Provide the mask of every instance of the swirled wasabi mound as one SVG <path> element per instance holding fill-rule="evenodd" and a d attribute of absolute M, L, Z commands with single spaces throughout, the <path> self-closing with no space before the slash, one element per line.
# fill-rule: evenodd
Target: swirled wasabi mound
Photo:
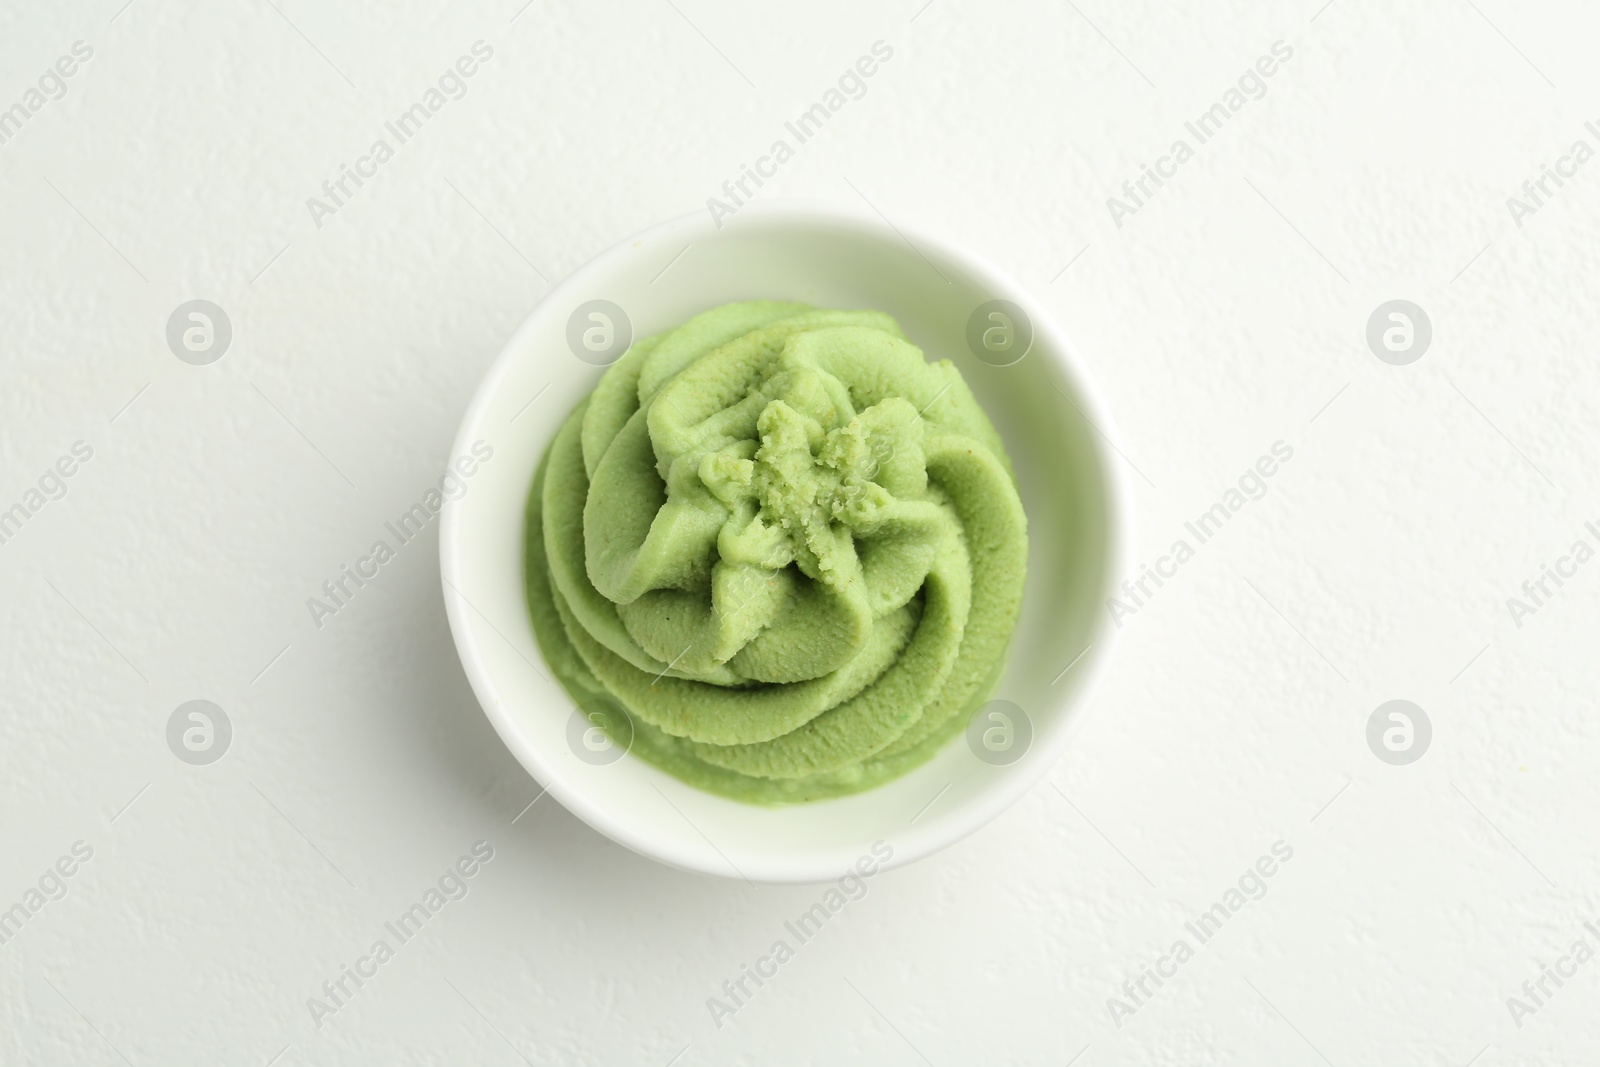
<path fill-rule="evenodd" d="M 526 573 L 531 618 L 547 661 L 580 708 L 624 708 L 632 725 L 632 753 L 705 790 L 761 804 L 803 801 L 865 790 L 918 766 L 961 730 L 998 678 L 1020 608 L 1028 549 L 1025 515 L 1001 438 L 950 361 L 930 363 L 886 314 L 762 301 L 725 305 L 631 347 L 568 418 L 540 463 L 528 506 Z"/>

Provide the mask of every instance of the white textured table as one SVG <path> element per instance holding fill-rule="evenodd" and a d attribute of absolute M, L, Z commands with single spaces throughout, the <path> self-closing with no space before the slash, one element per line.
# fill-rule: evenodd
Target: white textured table
<path fill-rule="evenodd" d="M 1210 5 L 900 2 L 868 15 L 839 0 L 781 14 L 727 2 L 381 4 L 101 2 L 69 13 L 11 2 L 0 15 L 0 451 L 0 603 L 0 1062 L 10 1064 L 1146 1064 L 1592 1064 L 1599 990 L 1600 908 L 1596 809 L 1600 490 L 1594 473 L 1600 145 L 1599 15 L 1576 4 L 1318 2 L 1220 14 Z M 1044 784 L 986 830 L 930 860 L 880 876 L 804 945 L 785 928 L 823 893 L 685 876 L 631 855 L 538 795 L 475 706 L 444 625 L 434 521 L 330 615 L 306 606 L 436 482 L 457 420 L 481 372 L 548 284 L 626 234 L 720 197 L 879 40 L 892 54 L 754 193 L 867 201 L 887 217 L 935 224 L 1031 285 L 1080 342 L 1115 411 L 1139 517 L 1139 559 L 1169 576 L 1128 602 L 1121 652 L 1074 749 Z M 1424 709 L 1432 733 L 1420 760 L 1391 764 L 1368 746 L 1373 710 L 1398 698 Z M 707 1008 L 782 938 L 797 951 L 728 1018 Z M 1366 342 L 1369 315 L 1398 298 L 1426 312 L 1432 340 L 1397 319 L 1385 361 Z M 220 306 L 232 333 L 219 360 L 221 319 L 167 321 L 192 299 Z M 445 878 L 419 930 L 390 928 Z M 1247 473 L 1278 444 L 1293 454 L 1259 482 Z M 168 721 L 191 700 L 212 701 L 222 716 Z"/>

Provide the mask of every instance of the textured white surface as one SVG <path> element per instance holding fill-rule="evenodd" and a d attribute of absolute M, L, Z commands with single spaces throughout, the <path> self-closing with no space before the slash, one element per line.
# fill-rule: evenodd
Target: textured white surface
<path fill-rule="evenodd" d="M 1599 923 L 1594 648 L 1600 566 L 1587 565 L 1519 629 L 1505 603 L 1600 518 L 1594 444 L 1600 163 L 1592 162 L 1519 228 L 1504 201 L 1600 119 L 1599 16 L 1579 5 L 1449 2 L 1242 5 L 901 2 L 865 14 L 840 0 L 784 12 L 719 2 L 402 4 L 105 2 L 59 11 L 14 2 L 0 11 L 0 107 L 10 107 L 79 39 L 95 55 L 0 150 L 0 509 L 11 507 L 79 439 L 95 453 L 1 549 L 0 910 L 20 901 L 78 840 L 94 854 L 0 951 L 0 1062 L 22 1064 L 640 1063 L 1581 1064 L 1600 1042 L 1599 963 L 1587 962 L 1531 1015 L 1514 1021 L 1506 1001 Z M 1295 458 L 1133 618 L 1096 709 L 1052 779 L 986 830 L 930 860 L 880 876 L 720 1029 L 706 1004 L 822 892 L 689 877 L 631 855 L 546 801 L 509 757 L 472 699 L 448 639 L 432 528 L 319 631 L 304 602 L 436 481 L 464 402 L 501 344 L 553 280 L 628 233 L 701 206 L 879 38 L 895 56 L 760 195 L 868 200 L 886 215 L 936 225 L 1029 283 L 1079 341 L 1116 413 L 1149 563 L 1279 438 Z M 336 215 L 315 227 L 304 203 L 480 38 L 494 59 Z M 1104 205 L 1280 38 L 1295 55 L 1140 212 L 1116 226 Z M 335 1015 L 316 1026 L 306 1005 L 480 839 L 495 857 Z M 1281 838 L 1294 858 L 1120 1028 L 1106 1005 Z M 1380 363 L 1362 337 L 1372 309 L 1393 297 L 1417 301 L 1433 319 L 1433 346 L 1410 367 Z M 1393 697 L 1420 703 L 1435 728 L 1431 749 L 1409 767 L 1380 763 L 1364 740 L 1371 711 Z M 236 734 L 220 763 L 186 766 L 164 741 L 172 709 L 200 697 L 224 707 Z M 167 350 L 167 316 L 194 297 L 225 307 L 235 339 L 218 363 L 190 367 Z"/>

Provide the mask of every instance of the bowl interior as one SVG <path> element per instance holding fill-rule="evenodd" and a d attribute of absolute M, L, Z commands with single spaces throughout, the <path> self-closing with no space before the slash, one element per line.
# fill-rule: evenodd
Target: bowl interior
<path fill-rule="evenodd" d="M 464 422 L 454 456 L 480 441 L 494 449 L 461 498 L 447 505 L 440 546 L 452 630 L 473 686 L 493 723 L 515 755 L 556 799 L 597 829 L 639 852 L 678 867 L 753 880 L 805 882 L 835 878 L 880 840 L 894 851 L 890 866 L 916 859 L 976 829 L 1027 790 L 1059 757 L 1110 642 L 1104 598 L 1120 563 L 1125 531 L 1118 508 L 1117 476 L 1096 426 L 1111 431 L 1061 333 L 1028 298 L 975 259 L 930 239 L 836 207 L 752 204 L 718 230 L 704 214 L 662 225 L 600 256 L 554 290 L 520 328 L 482 386 Z M 996 697 L 1022 708 L 1032 735 L 1019 759 L 1002 766 L 981 760 L 961 736 L 917 771 L 864 794 L 784 808 L 754 807 L 701 792 L 630 756 L 600 767 L 581 761 L 568 743 L 574 704 L 551 676 L 531 631 L 523 591 L 524 504 L 537 461 L 569 411 L 592 389 L 603 369 L 576 358 L 568 344 L 568 320 L 580 305 L 599 298 L 623 309 L 638 339 L 725 302 L 757 298 L 797 300 L 824 307 L 877 309 L 891 314 L 931 359 L 953 359 L 998 428 L 1016 468 L 1029 523 L 1030 555 L 1023 612 Z M 981 361 L 968 346 L 968 319 L 979 305 L 996 298 L 1013 301 L 1032 322 L 1032 347 L 1008 367 Z"/>

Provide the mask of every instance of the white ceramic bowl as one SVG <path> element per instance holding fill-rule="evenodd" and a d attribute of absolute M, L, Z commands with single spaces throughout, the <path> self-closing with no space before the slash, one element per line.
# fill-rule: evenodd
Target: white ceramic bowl
<path fill-rule="evenodd" d="M 591 826 L 635 851 L 679 868 L 754 881 L 815 883 L 837 878 L 881 841 L 891 867 L 925 856 L 980 828 L 1040 781 L 1067 746 L 1113 641 L 1105 600 L 1122 575 L 1129 537 L 1118 461 L 1105 443 L 1112 426 L 1079 356 L 1046 314 L 1020 288 L 974 256 L 935 237 L 829 204 L 752 203 L 719 228 L 705 212 L 661 224 L 608 250 L 553 289 L 520 327 L 480 386 L 465 416 L 452 456 L 471 455 L 475 441 L 494 449 L 442 516 L 441 565 L 449 620 L 466 673 L 491 722 L 511 751 L 552 796 Z M 1013 458 L 1029 523 L 1030 557 L 1022 615 L 996 696 L 1026 713 L 1009 764 L 986 763 L 963 736 L 917 770 L 865 794 L 780 808 L 747 805 L 697 790 L 629 754 L 601 766 L 579 759 L 572 743 L 575 704 L 554 680 L 533 635 L 524 596 L 523 551 L 526 500 L 538 460 L 568 413 L 593 387 L 603 368 L 573 354 L 568 321 L 586 301 L 607 300 L 624 310 L 637 340 L 726 302 L 757 298 L 793 300 L 831 308 L 869 308 L 891 313 L 931 359 L 952 358 L 999 429 Z M 969 319 L 981 303 L 1008 299 L 1032 322 L 1033 341 L 1025 356 L 1005 367 L 977 358 L 967 343 Z"/>

